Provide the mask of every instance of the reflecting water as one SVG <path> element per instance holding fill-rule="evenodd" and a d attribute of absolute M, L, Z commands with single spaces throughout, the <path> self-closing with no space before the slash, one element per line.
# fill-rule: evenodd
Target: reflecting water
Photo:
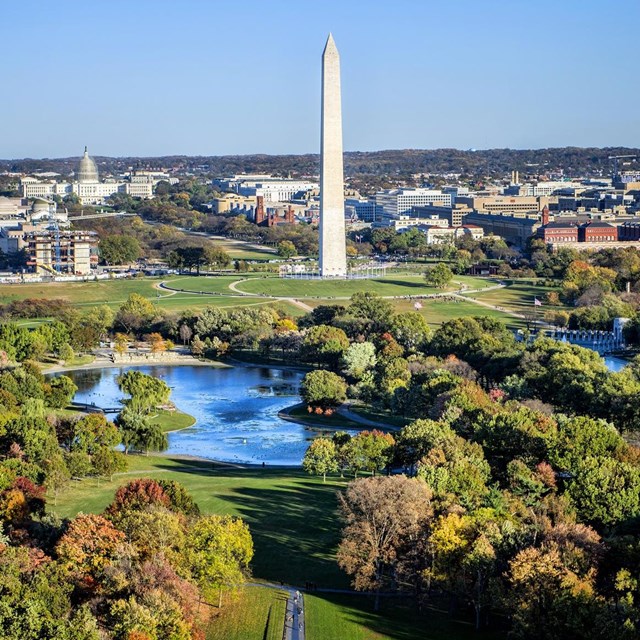
<path fill-rule="evenodd" d="M 300 401 L 298 392 L 303 373 L 265 367 L 242 367 L 225 369 L 183 366 L 148 366 L 135 369 L 162 379 L 172 388 L 171 399 L 179 409 L 194 416 L 198 422 L 192 427 L 169 434 L 169 453 L 193 455 L 218 460 L 258 464 L 299 465 L 310 440 L 316 433 L 312 430 L 277 417 L 280 411 Z M 116 384 L 116 377 L 132 367 L 121 367 L 67 372 L 79 388 L 74 399 L 79 402 L 94 403 L 101 407 L 117 407 L 123 396 Z"/>
<path fill-rule="evenodd" d="M 629 364 L 629 361 L 613 356 L 606 355 L 602 357 L 605 363 L 605 364 L 610 371 L 617 372 L 619 371 Z"/>

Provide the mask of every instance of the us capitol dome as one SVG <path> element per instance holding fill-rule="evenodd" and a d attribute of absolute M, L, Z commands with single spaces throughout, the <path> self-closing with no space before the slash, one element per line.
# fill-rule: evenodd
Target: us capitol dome
<path fill-rule="evenodd" d="M 87 147 L 85 146 L 84 154 L 79 163 L 76 172 L 76 180 L 80 183 L 93 183 L 99 181 L 98 171 L 95 162 L 88 154 Z"/>

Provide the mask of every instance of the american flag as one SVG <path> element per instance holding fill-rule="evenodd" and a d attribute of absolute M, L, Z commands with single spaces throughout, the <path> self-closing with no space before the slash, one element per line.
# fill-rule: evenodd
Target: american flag
<path fill-rule="evenodd" d="M 534 306 L 542 306 L 542 302 L 535 297 L 534 298 Z"/>
<path fill-rule="evenodd" d="M 414 303 L 414 307 L 416 310 L 416 311 L 421 309 L 424 306 L 418 301 Z"/>

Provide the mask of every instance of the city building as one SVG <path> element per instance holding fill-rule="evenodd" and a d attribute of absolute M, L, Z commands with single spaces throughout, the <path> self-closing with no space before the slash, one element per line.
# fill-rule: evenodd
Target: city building
<path fill-rule="evenodd" d="M 90 231 L 50 230 L 36 230 L 25 233 L 24 238 L 28 255 L 27 264 L 38 273 L 67 273 L 79 275 L 87 275 L 97 266 L 98 260 L 97 246 L 98 242 L 97 233 Z"/>
<path fill-rule="evenodd" d="M 412 215 L 418 218 L 430 218 L 434 216 L 447 220 L 450 226 L 461 226 L 464 216 L 473 211 L 466 204 L 455 202 L 451 206 L 436 204 L 421 206 L 416 206 L 412 208 Z"/>
<path fill-rule="evenodd" d="M 107 198 L 117 193 L 121 193 L 144 199 L 153 197 L 153 187 L 160 180 L 155 177 L 141 173 L 134 173 L 126 180 L 122 181 L 108 180 L 100 182 L 97 166 L 85 147 L 84 154 L 79 163 L 75 172 L 75 180 L 71 182 L 60 182 L 53 180 L 43 181 L 35 177 L 22 177 L 21 182 L 22 196 L 28 198 L 40 198 L 53 199 L 57 197 L 61 198 L 75 194 L 83 205 L 104 205 Z"/>
<path fill-rule="evenodd" d="M 478 212 L 495 213 L 527 213 L 540 212 L 546 206 L 550 204 L 550 197 L 542 196 L 485 196 L 471 195 L 469 196 L 461 196 L 456 198 L 456 204 L 464 204 L 473 210 Z"/>
<path fill-rule="evenodd" d="M 452 244 L 457 240 L 463 237 L 468 236 L 476 240 L 480 239 L 485 236 L 482 228 L 476 225 L 461 225 L 456 227 L 442 226 L 434 226 L 427 224 L 423 224 L 415 227 L 425 235 L 428 244 Z"/>
<path fill-rule="evenodd" d="M 540 215 L 537 213 L 500 213 L 502 212 L 491 213 L 476 211 L 472 211 L 464 216 L 464 224 L 472 224 L 481 227 L 486 235 L 494 235 L 502 237 L 509 243 L 522 247 L 525 245 L 529 237 L 535 235 L 541 224 Z"/>
<path fill-rule="evenodd" d="M 345 217 L 349 220 L 358 220 L 362 222 L 369 223 L 375 222 L 376 216 L 376 204 L 374 200 L 370 199 L 346 198 L 345 201 Z"/>
<path fill-rule="evenodd" d="M 437 190 L 422 188 L 403 188 L 399 189 L 384 190 L 376 193 L 374 199 L 376 206 L 376 218 L 397 216 L 410 214 L 413 208 L 427 205 L 438 204 L 445 206 L 450 207 L 452 203 L 452 194 Z"/>
<path fill-rule="evenodd" d="M 598 221 L 589 221 L 579 226 L 578 233 L 579 242 L 592 243 L 601 243 L 616 242 L 618 239 L 618 228 L 615 226 L 606 222 Z"/>
<path fill-rule="evenodd" d="M 318 183 L 313 181 L 278 178 L 269 175 L 257 174 L 246 174 L 212 180 L 212 184 L 224 192 L 231 192 L 248 197 L 262 196 L 265 202 L 284 202 L 297 199 L 308 199 L 311 194 L 317 194 L 319 187 Z"/>

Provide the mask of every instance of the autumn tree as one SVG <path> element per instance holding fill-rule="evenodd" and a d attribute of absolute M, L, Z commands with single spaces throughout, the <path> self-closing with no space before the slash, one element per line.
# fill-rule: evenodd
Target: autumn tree
<path fill-rule="evenodd" d="M 427 524 L 432 516 L 431 493 L 423 482 L 403 476 L 390 476 L 360 479 L 350 483 L 345 493 L 340 495 L 340 506 L 345 525 L 338 551 L 338 564 L 351 576 L 354 589 L 361 591 L 376 591 L 375 610 L 379 609 L 380 591 L 385 588 L 398 588 L 397 575 L 398 563 L 403 551 L 409 547 L 420 547 L 424 542 Z"/>
<path fill-rule="evenodd" d="M 317 438 L 313 440 L 305 453 L 302 463 L 303 469 L 311 474 L 323 476 L 323 483 L 326 482 L 326 474 L 337 471 L 338 467 L 336 456 L 336 447 L 334 442 L 328 438 Z"/>
<path fill-rule="evenodd" d="M 67 530 L 56 546 L 56 551 L 59 558 L 66 563 L 73 572 L 94 576 L 104 569 L 114 558 L 118 545 L 125 540 L 125 535 L 114 527 L 110 521 L 100 515 L 80 513 L 71 521 Z"/>

